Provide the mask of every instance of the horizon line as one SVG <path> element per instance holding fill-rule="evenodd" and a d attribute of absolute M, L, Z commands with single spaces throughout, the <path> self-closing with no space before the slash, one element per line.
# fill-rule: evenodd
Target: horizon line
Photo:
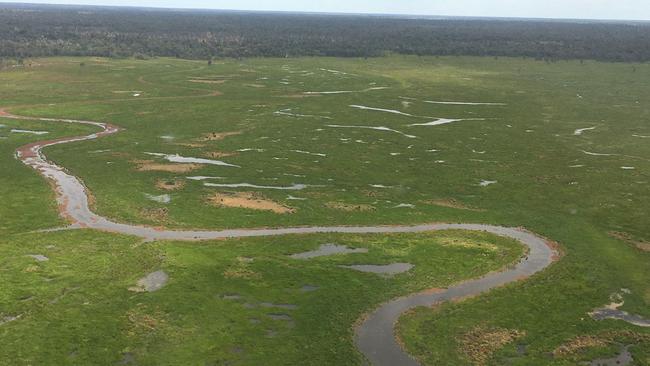
<path fill-rule="evenodd" d="M 420 18 L 452 18 L 505 20 L 534 21 L 566 21 L 599 22 L 639 22 L 650 23 L 650 19 L 584 18 L 562 17 L 508 16 L 463 15 L 425 14 L 399 13 L 361 12 L 335 12 L 321 11 L 287 10 L 253 9 L 219 8 L 190 7 L 152 6 L 130 5 L 88 4 L 32 3 L 28 2 L 0 1 L 0 8 L 4 5 L 18 5 L 54 7 L 79 7 L 139 9 L 146 10 L 183 11 L 201 11 L 226 12 L 278 13 L 291 14 L 322 15 L 345 16 L 407 17 Z"/>

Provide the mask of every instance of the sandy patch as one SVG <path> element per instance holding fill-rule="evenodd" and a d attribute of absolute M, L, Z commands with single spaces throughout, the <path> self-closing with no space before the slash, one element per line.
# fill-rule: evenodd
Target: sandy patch
<path fill-rule="evenodd" d="M 225 139 L 227 137 L 242 134 L 242 131 L 234 131 L 230 132 L 214 132 L 205 134 L 199 139 L 202 141 L 217 141 Z"/>
<path fill-rule="evenodd" d="M 207 152 L 203 155 L 209 158 L 216 159 L 227 157 L 236 156 L 239 154 L 236 152 L 226 152 L 214 151 L 210 151 L 212 152 Z"/>
<path fill-rule="evenodd" d="M 170 180 L 160 179 L 155 184 L 156 188 L 161 189 L 159 190 L 173 191 L 182 189 L 185 185 L 185 181 L 181 180 Z"/>
<path fill-rule="evenodd" d="M 626 242 L 632 245 L 641 250 L 646 252 L 650 251 L 650 242 L 643 240 L 637 240 L 633 238 L 629 233 L 612 231 L 607 234 L 612 237 Z"/>
<path fill-rule="evenodd" d="M 278 214 L 294 213 L 295 209 L 285 206 L 266 198 L 258 193 L 250 192 L 239 192 L 237 193 L 215 193 L 208 198 L 208 201 L 215 206 L 241 208 L 266 211 L 271 211 Z"/>
<path fill-rule="evenodd" d="M 205 144 L 195 143 L 191 143 L 185 142 L 183 143 L 173 143 L 173 145 L 181 146 L 185 147 L 196 148 L 201 148 L 206 146 Z"/>
<path fill-rule="evenodd" d="M 470 207 L 452 198 L 448 199 L 439 199 L 422 201 L 422 203 L 443 207 L 450 208 L 465 210 L 476 211 L 484 211 L 482 210 Z"/>
<path fill-rule="evenodd" d="M 513 329 L 495 328 L 486 328 L 477 326 L 461 337 L 458 341 L 459 351 L 474 365 L 481 366 L 487 364 L 494 354 L 504 346 L 525 335 L 525 332 Z"/>
<path fill-rule="evenodd" d="M 155 163 L 149 160 L 136 160 L 132 162 L 137 164 L 136 170 L 141 171 L 154 171 L 176 173 L 187 173 L 198 169 L 203 166 L 199 164 L 175 164 Z"/>
<path fill-rule="evenodd" d="M 580 336 L 576 337 L 565 343 L 556 348 L 553 352 L 553 357 L 562 357 L 574 354 L 590 348 L 603 347 L 607 346 L 610 343 L 606 340 L 595 336 L 588 335 L 586 336 Z"/>
<path fill-rule="evenodd" d="M 366 211 L 372 211 L 376 209 L 374 206 L 366 204 L 351 204 L 340 202 L 329 202 L 325 204 L 326 208 L 350 212 L 355 211 L 359 211 L 363 212 Z"/>

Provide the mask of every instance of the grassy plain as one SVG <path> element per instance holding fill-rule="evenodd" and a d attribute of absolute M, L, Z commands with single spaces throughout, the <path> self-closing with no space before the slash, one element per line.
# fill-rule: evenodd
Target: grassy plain
<path fill-rule="evenodd" d="M 474 328 L 516 330 L 526 335 L 495 350 L 488 364 L 567 365 L 616 351 L 612 343 L 553 357 L 548 354 L 578 337 L 590 335 L 630 344 L 637 365 L 650 364 L 648 331 L 619 321 L 594 321 L 586 313 L 609 302 L 610 295 L 626 287 L 624 310 L 650 318 L 650 254 L 640 248 L 650 240 L 650 172 L 650 65 L 565 62 L 548 63 L 517 59 L 394 57 L 365 60 L 324 58 L 225 60 L 210 66 L 200 62 L 166 59 L 144 61 L 64 58 L 33 60 L 31 66 L 0 71 L 0 105 L 16 114 L 98 120 L 118 124 L 126 131 L 103 139 L 47 148 L 47 156 L 83 179 L 95 198 L 95 211 L 116 220 L 176 228 L 224 228 L 326 224 L 382 224 L 443 222 L 476 222 L 524 227 L 560 243 L 566 255 L 559 263 L 527 282 L 515 284 L 466 302 L 417 311 L 402 320 L 399 330 L 408 350 L 426 364 L 460 364 L 472 362 L 460 350 L 463 337 Z M 93 232 L 32 233 L 36 230 L 62 226 L 48 184 L 12 157 L 15 147 L 44 137 L 8 132 L 12 127 L 48 131 L 47 137 L 85 133 L 89 128 L 0 118 L 0 165 L 0 236 L 2 282 L 0 316 L 23 316 L 0 326 L 0 362 L 38 364 L 49 358 L 60 364 L 111 364 L 127 355 L 141 364 L 219 364 L 228 361 L 250 364 L 360 364 L 352 344 L 352 325 L 359 315 L 394 296 L 474 277 L 510 262 L 521 253 L 511 241 L 469 233 L 391 236 L 315 236 L 194 243 L 140 243 L 132 238 Z M 204 182 L 219 184 L 245 183 L 279 187 L 306 184 L 305 190 L 254 190 L 267 199 L 294 209 L 289 213 L 212 206 L 207 198 L 217 192 L 239 192 L 244 189 L 207 187 Z M 205 165 L 189 173 L 142 171 L 137 167 L 167 162 L 146 152 L 205 158 L 234 153 L 217 159 L 240 167 Z M 284 255 L 332 241 L 371 248 L 370 253 L 295 263 Z M 416 270 L 391 279 L 339 269 L 336 264 L 412 262 Z M 218 297 L 228 293 L 240 294 L 246 301 L 299 304 L 292 312 L 292 326 L 265 318 L 262 310 Z M 170 285 L 155 294 L 133 294 L 125 290 L 140 277 L 162 266 L 170 273 Z M 503 249 L 492 252 L 469 247 L 451 248 L 440 245 L 445 234 L 494 242 Z M 474 119 L 433 126 L 409 126 L 438 118 Z M 506 105 L 431 104 L 426 101 L 494 102 Z M 185 181 L 181 190 L 162 190 L 159 182 Z M 49 262 L 35 264 L 26 254 L 52 255 Z M 242 132 L 219 140 L 202 138 L 210 133 Z M 306 283 L 322 287 L 307 295 L 295 290 Z M 395 131 L 332 127 L 328 125 L 386 127 Z M 152 201 L 150 196 L 170 194 L 169 204 Z M 188 176 L 221 177 L 202 181 L 188 180 Z M 382 111 L 355 108 L 350 105 L 386 109 Z M 524 353 L 516 353 L 517 345 L 526 345 Z"/>

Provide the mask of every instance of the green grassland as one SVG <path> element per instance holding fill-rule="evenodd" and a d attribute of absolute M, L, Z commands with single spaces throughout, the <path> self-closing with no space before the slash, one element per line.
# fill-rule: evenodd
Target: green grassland
<path fill-rule="evenodd" d="M 174 59 L 130 60 L 59 58 L 32 60 L 30 67 L 0 70 L 0 104 L 15 114 L 112 122 L 126 130 L 102 139 L 48 147 L 46 156 L 82 179 L 93 195 L 95 211 L 118 221 L 176 228 L 223 228 L 452 222 L 473 222 L 524 227 L 559 243 L 565 254 L 562 260 L 534 278 L 464 302 L 416 311 L 402 318 L 398 331 L 409 352 L 428 365 L 472 363 L 460 350 L 460 339 L 473 328 L 518 330 L 526 335 L 495 350 L 487 364 L 568 365 L 617 351 L 612 342 L 631 343 L 636 365 L 650 365 L 648 330 L 619 321 L 594 321 L 586 313 L 607 303 L 611 294 L 629 288 L 622 310 L 650 318 L 650 254 L 642 249 L 650 239 L 650 96 L 650 65 L 577 62 L 544 63 L 529 60 L 458 57 L 445 58 L 393 56 L 369 59 L 312 58 L 223 60 L 212 64 Z M 409 235 L 320 235 L 231 240 L 200 243 L 143 243 L 133 238 L 89 231 L 44 233 L 34 231 L 63 226 L 49 184 L 13 157 L 15 147 L 45 137 L 8 132 L 12 128 L 49 131 L 47 138 L 89 133 L 89 127 L 0 118 L 0 242 L 0 291 L 0 317 L 22 315 L 18 320 L 0 325 L 0 364 L 115 364 L 127 354 L 141 364 L 361 364 L 352 342 L 352 326 L 359 316 L 385 300 L 429 287 L 441 287 L 500 268 L 521 255 L 521 248 L 509 240 L 482 234 L 458 232 Z M 268 199 L 294 209 L 291 214 L 210 205 L 207 199 L 216 192 L 236 192 L 241 190 L 205 186 L 201 183 L 251 183 L 263 186 L 309 185 L 304 191 L 255 190 Z M 137 170 L 142 161 L 165 163 L 147 152 L 206 158 L 216 152 L 238 154 L 217 158 L 240 168 L 205 165 L 188 173 Z M 332 242 L 371 248 L 369 253 L 296 262 L 285 255 Z M 417 266 L 411 272 L 388 278 L 340 269 L 338 264 L 410 262 Z M 140 277 L 161 267 L 171 275 L 169 285 L 157 293 L 135 294 L 126 290 Z M 246 309 L 242 304 L 264 302 L 298 304 L 291 312 L 293 326 L 264 317 L 265 308 Z M 612 334 L 610 343 L 551 358 L 548 354 L 578 336 L 602 337 Z M 445 236 L 459 237 L 468 242 L 490 241 L 499 249 L 443 246 Z M 471 119 L 437 126 L 408 126 L 433 121 L 433 117 Z M 424 101 L 496 102 L 506 105 L 444 105 Z M 155 186 L 158 182 L 183 181 L 182 189 L 167 191 Z M 327 125 L 387 127 L 399 132 L 331 127 Z M 242 132 L 216 141 L 202 141 L 204 134 Z M 146 195 L 170 194 L 171 203 L 152 202 Z M 399 111 L 408 115 L 354 108 L 350 104 Z M 37 264 L 27 254 L 47 254 L 51 261 Z M 307 283 L 321 287 L 315 292 L 301 293 L 298 289 Z M 195 182 L 187 176 L 211 176 L 222 178 Z M 324 91 L 357 91 L 343 94 L 304 95 Z M 243 300 L 231 301 L 220 296 L 236 292 Z M 516 353 L 516 345 L 526 345 L 525 354 Z M 484 180 L 497 182 L 481 187 Z"/>

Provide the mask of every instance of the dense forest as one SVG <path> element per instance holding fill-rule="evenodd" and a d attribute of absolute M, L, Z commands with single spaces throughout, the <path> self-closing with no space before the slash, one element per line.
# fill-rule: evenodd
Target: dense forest
<path fill-rule="evenodd" d="M 72 55 L 122 57 L 139 57 L 168 56 L 195 59 L 210 59 L 216 57 L 247 57 L 270 56 L 276 57 L 317 56 L 369 57 L 392 53 L 419 55 L 461 55 L 529 57 L 548 60 L 571 59 L 591 59 L 607 61 L 650 61 L 650 23 L 521 20 L 411 17 L 240 12 L 97 7 L 0 4 L 0 57 L 18 59 L 41 56 Z"/>

